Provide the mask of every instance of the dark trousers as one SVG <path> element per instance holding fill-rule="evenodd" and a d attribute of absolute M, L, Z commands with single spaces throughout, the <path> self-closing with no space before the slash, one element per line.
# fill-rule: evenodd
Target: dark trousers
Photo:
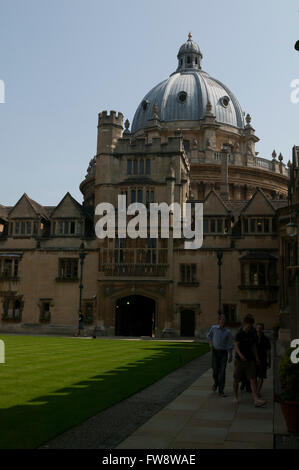
<path fill-rule="evenodd" d="M 215 386 L 218 387 L 219 393 L 223 393 L 224 392 L 225 382 L 225 376 L 226 368 L 228 357 L 228 352 L 225 350 L 213 350 L 212 353 L 212 361 L 213 377 Z"/>

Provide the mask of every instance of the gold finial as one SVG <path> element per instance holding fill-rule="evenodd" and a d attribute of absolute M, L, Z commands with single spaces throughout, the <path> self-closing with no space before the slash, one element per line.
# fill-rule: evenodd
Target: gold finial
<path fill-rule="evenodd" d="M 189 32 L 188 37 L 189 40 L 193 39 L 192 38 L 192 34 L 193 33 Z"/>

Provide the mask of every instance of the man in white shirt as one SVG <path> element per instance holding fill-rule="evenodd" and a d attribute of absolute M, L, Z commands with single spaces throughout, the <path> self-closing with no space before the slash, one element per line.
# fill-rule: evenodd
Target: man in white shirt
<path fill-rule="evenodd" d="M 228 396 L 224 394 L 225 381 L 225 377 L 227 361 L 230 362 L 232 361 L 232 357 L 233 343 L 232 335 L 229 329 L 225 327 L 226 318 L 224 314 L 219 315 L 219 321 L 218 325 L 212 326 L 207 336 L 210 346 L 212 353 L 212 366 L 214 383 L 213 387 L 213 391 L 216 391 L 218 387 L 219 396 L 224 397 Z"/>

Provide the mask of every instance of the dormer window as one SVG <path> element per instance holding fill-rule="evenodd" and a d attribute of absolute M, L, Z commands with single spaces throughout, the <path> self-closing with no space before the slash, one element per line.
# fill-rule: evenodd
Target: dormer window
<path fill-rule="evenodd" d="M 227 96 L 225 96 L 221 98 L 221 103 L 223 107 L 227 108 L 230 102 L 230 98 Z"/>
<path fill-rule="evenodd" d="M 58 221 L 54 221 L 52 225 L 52 235 L 61 236 L 81 236 L 83 231 L 83 223 L 82 221 L 70 220 L 62 220 Z"/>
<path fill-rule="evenodd" d="M 28 221 L 23 220 L 19 221 L 16 221 L 11 224 L 12 235 L 17 236 L 31 236 L 32 234 L 33 223 L 32 221 Z"/>
<path fill-rule="evenodd" d="M 180 91 L 182 92 L 179 92 L 178 96 L 178 100 L 180 103 L 184 103 L 186 101 L 187 97 L 187 93 L 184 91 Z"/>

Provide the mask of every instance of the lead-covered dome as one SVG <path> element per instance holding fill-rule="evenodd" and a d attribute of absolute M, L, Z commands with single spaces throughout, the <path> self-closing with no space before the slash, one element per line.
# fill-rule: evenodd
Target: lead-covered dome
<path fill-rule="evenodd" d="M 210 102 L 211 106 L 211 111 L 216 117 L 216 121 L 223 124 L 227 124 L 239 128 L 244 128 L 244 116 L 240 104 L 235 96 L 224 84 L 212 77 L 201 69 L 201 64 L 202 54 L 198 45 L 193 40 L 190 32 L 187 42 L 181 46 L 178 55 L 178 68 L 170 77 L 157 85 L 144 97 L 137 109 L 132 124 L 132 133 L 149 126 L 155 110 L 158 109 L 158 113 L 160 121 L 165 123 L 173 121 L 199 121 L 205 116 L 207 103 Z M 180 129 L 185 127 L 180 124 Z M 190 124 L 186 122 L 186 128 Z M 154 111 L 153 106 L 157 106 Z"/>

